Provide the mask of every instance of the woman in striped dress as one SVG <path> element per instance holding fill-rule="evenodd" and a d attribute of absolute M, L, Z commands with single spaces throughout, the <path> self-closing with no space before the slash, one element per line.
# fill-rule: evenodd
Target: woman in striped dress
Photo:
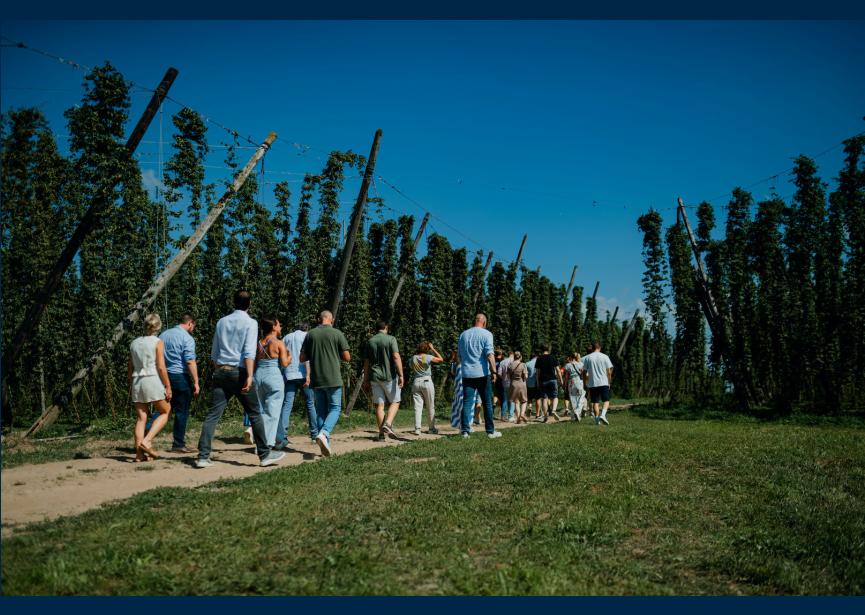
<path fill-rule="evenodd" d="M 454 391 L 451 416 L 451 425 L 456 428 L 461 428 L 461 419 L 463 408 L 463 401 L 464 391 L 462 383 L 462 378 L 461 367 L 457 351 L 453 351 L 451 357 L 451 374 L 454 380 Z M 475 411 L 481 408 L 481 402 L 479 396 L 475 396 Z M 477 411 L 474 418 L 477 418 Z"/>

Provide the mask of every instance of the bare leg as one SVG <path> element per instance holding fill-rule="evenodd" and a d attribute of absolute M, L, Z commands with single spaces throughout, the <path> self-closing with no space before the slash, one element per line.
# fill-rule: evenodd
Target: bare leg
<path fill-rule="evenodd" d="M 400 406 L 400 402 L 392 402 L 389 406 L 387 417 L 387 424 L 392 426 L 396 415 L 398 411 Z"/>
<path fill-rule="evenodd" d="M 170 403 L 164 399 L 153 403 L 154 407 L 159 413 L 156 419 L 154 420 L 150 430 L 139 443 L 144 449 L 152 449 L 152 441 L 166 425 L 169 417 L 170 409 Z"/>
<path fill-rule="evenodd" d="M 134 430 L 134 445 L 136 453 L 136 461 L 145 461 L 146 457 L 139 450 L 139 445 L 144 438 L 145 428 L 148 416 L 148 405 L 143 403 L 135 403 L 134 405 L 136 413 L 136 422 Z"/>
<path fill-rule="evenodd" d="M 383 402 L 376 405 L 376 413 L 377 425 L 379 434 L 383 433 L 383 426 L 385 421 L 384 404 Z"/>

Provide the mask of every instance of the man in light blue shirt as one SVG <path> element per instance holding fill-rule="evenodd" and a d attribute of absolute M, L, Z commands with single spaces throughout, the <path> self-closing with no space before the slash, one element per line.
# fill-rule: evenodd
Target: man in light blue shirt
<path fill-rule="evenodd" d="M 457 343 L 462 374 L 462 382 L 464 390 L 463 409 L 461 425 L 462 438 L 470 437 L 472 415 L 475 392 L 480 395 L 483 404 L 485 429 L 489 438 L 499 438 L 502 434 L 494 429 L 492 401 L 492 382 L 496 377 L 496 371 L 493 336 L 486 328 L 487 317 L 479 312 L 475 317 L 473 327 L 462 332 Z"/>
<path fill-rule="evenodd" d="M 190 453 L 194 451 L 186 447 L 185 438 L 191 398 L 199 394 L 199 382 L 196 359 L 196 343 L 191 334 L 195 327 L 195 320 L 191 314 L 183 313 L 176 326 L 163 332 L 159 337 L 164 342 L 164 358 L 172 390 L 171 409 L 174 422 L 172 452 L 181 453 Z"/>
<path fill-rule="evenodd" d="M 208 410 L 203 425 L 198 447 L 199 453 L 195 464 L 197 468 L 205 468 L 213 465 L 209 458 L 214 434 L 219 421 L 231 397 L 236 396 L 250 419 L 255 443 L 261 466 L 273 465 L 285 456 L 283 452 L 272 451 L 267 444 L 264 424 L 255 395 L 252 390 L 258 328 L 257 322 L 248 315 L 252 295 L 246 290 L 238 290 L 234 296 L 234 311 L 218 321 L 214 334 L 211 357 L 214 370 Z"/>
<path fill-rule="evenodd" d="M 283 340 L 291 357 L 291 362 L 283 371 L 285 381 L 285 394 L 281 412 L 281 416 L 277 426 L 275 450 L 282 450 L 289 442 L 287 437 L 293 405 L 297 391 L 302 390 L 306 406 L 310 437 L 314 442 L 318 434 L 317 420 L 314 402 L 314 391 L 310 386 L 310 372 L 309 361 L 301 362 L 300 357 L 301 349 L 309 328 L 308 323 L 299 323 L 294 331 L 285 336 Z"/>

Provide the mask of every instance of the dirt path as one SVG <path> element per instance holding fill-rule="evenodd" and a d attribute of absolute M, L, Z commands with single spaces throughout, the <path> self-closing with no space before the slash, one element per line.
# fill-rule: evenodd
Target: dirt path
<path fill-rule="evenodd" d="M 132 449 L 128 442 L 117 442 L 115 450 L 103 457 L 26 465 L 2 470 L 2 535 L 6 537 L 21 529 L 28 523 L 79 514 L 108 502 L 127 498 L 144 491 L 160 487 L 194 487 L 221 479 L 242 478 L 256 473 L 318 460 L 322 458 L 319 447 L 307 438 L 296 436 L 285 450 L 286 456 L 278 465 L 261 468 L 252 446 L 243 444 L 239 438 L 222 439 L 218 437 L 214 439 L 212 459 L 215 463 L 211 468 L 199 469 L 192 466 L 197 454 L 177 454 L 165 451 L 160 459 L 145 463 L 134 463 Z M 397 429 L 398 440 L 390 438 L 384 443 L 373 440 L 376 433 L 372 429 L 338 433 L 332 436 L 333 455 L 438 438 L 457 434 L 459 430 L 439 425 L 440 434 L 414 436 L 410 430 Z M 496 421 L 496 429 L 508 429 L 515 425 Z M 157 449 L 164 450 L 170 441 L 157 439 Z"/>
<path fill-rule="evenodd" d="M 193 464 L 197 454 L 176 454 L 165 451 L 160 459 L 145 463 L 133 463 L 134 454 L 128 442 L 116 442 L 114 450 L 102 457 L 26 465 L 2 470 L 2 537 L 8 537 L 29 523 L 82 513 L 112 501 L 128 498 L 138 493 L 160 487 L 195 487 L 221 479 L 242 478 L 256 473 L 322 459 L 318 446 L 305 437 L 297 436 L 286 449 L 286 457 L 277 465 L 265 468 L 260 467 L 253 447 L 243 444 L 239 438 L 214 438 L 212 459 L 215 465 L 205 469 L 196 469 Z M 333 455 L 397 445 L 455 435 L 459 430 L 439 424 L 440 434 L 415 436 L 407 429 L 397 429 L 398 440 L 390 438 L 384 443 L 373 439 L 376 433 L 373 429 L 337 433 L 332 437 Z M 534 422 L 520 426 L 496 420 L 496 428 L 501 430 L 539 425 Z M 163 434 L 157 441 L 157 449 L 165 450 L 171 439 Z M 484 437 L 482 430 L 473 437 Z"/>

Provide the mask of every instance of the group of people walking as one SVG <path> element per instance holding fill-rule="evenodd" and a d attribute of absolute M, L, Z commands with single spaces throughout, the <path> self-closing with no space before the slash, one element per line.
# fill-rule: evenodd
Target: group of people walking
<path fill-rule="evenodd" d="M 248 315 L 252 295 L 244 289 L 234 295 L 234 311 L 217 322 L 211 349 L 212 375 L 208 405 L 198 443 L 197 468 L 211 467 L 212 440 L 223 413 L 231 398 L 236 396 L 243 409 L 247 426 L 245 441 L 254 445 L 261 466 L 275 465 L 284 457 L 291 412 L 298 392 L 302 393 L 309 425 L 309 435 L 326 457 L 332 453 L 331 435 L 341 414 L 342 398 L 341 362 L 352 360 L 346 336 L 333 326 L 333 313 L 323 310 L 314 329 L 303 323 L 283 337 L 279 319 L 265 315 L 258 322 Z M 560 418 L 557 412 L 559 386 L 567 390 L 573 420 L 581 420 L 587 384 L 596 422 L 606 424 L 612 364 L 597 342 L 585 359 L 575 352 L 561 368 L 547 346 L 524 364 L 521 353 L 497 350 L 484 314 L 477 314 L 473 326 L 460 334 L 457 351 L 450 357 L 454 389 L 451 423 L 468 439 L 483 412 L 485 432 L 490 439 L 502 437 L 494 425 L 494 405 L 501 404 L 501 419 L 517 423 L 527 422 L 527 404 L 536 402 L 536 416 Z M 130 346 L 129 385 L 137 417 L 134 433 L 136 462 L 158 458 L 152 441 L 167 424 L 170 411 L 174 412 L 172 452 L 192 453 L 185 443 L 190 400 L 200 392 L 194 338 L 195 321 L 191 314 L 183 314 L 176 326 L 157 336 L 163 324 L 156 313 L 144 318 L 146 334 L 134 340 Z M 375 407 L 379 441 L 396 435 L 392 425 L 399 409 L 406 376 L 396 337 L 390 335 L 387 321 L 378 320 L 375 334 L 362 345 L 363 387 L 370 392 Z M 414 413 L 414 434 L 420 435 L 425 410 L 429 433 L 439 433 L 435 423 L 435 393 L 431 367 L 444 361 L 440 352 L 428 341 L 420 342 L 409 362 Z M 155 413 L 147 415 L 151 404 Z"/>

